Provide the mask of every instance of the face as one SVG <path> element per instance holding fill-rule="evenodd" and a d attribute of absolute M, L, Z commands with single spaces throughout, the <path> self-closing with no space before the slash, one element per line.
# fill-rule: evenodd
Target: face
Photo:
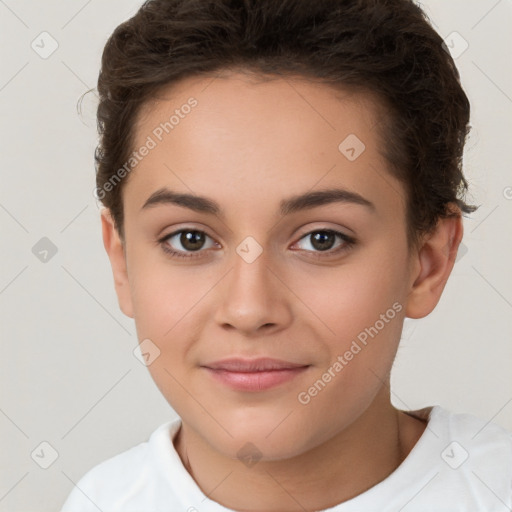
<path fill-rule="evenodd" d="M 378 109 L 368 96 L 336 93 L 325 85 L 290 79 L 257 83 L 237 74 L 219 78 L 196 78 L 179 83 L 144 109 L 137 125 L 135 147 L 151 146 L 128 178 L 123 190 L 127 281 L 118 295 L 124 313 L 134 317 L 139 341 L 150 340 L 152 358 L 160 352 L 148 368 L 159 389 L 182 419 L 184 425 L 222 453 L 232 458 L 247 441 L 255 444 L 268 461 L 304 453 L 349 427 L 370 405 L 387 379 L 398 345 L 409 292 L 414 278 L 407 247 L 403 185 L 393 178 L 379 149 Z M 295 364 L 300 369 L 246 376 L 211 369 L 214 363 L 229 358 L 253 359 L 266 357 Z"/>

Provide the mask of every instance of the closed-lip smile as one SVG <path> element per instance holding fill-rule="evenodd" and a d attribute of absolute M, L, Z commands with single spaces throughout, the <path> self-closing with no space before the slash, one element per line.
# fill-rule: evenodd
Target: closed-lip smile
<path fill-rule="evenodd" d="M 295 363 L 279 359 L 265 357 L 255 359 L 233 358 L 225 359 L 202 365 L 215 379 L 232 388 L 241 391 L 263 391 L 283 383 L 289 381 L 309 367 L 309 364 Z"/>

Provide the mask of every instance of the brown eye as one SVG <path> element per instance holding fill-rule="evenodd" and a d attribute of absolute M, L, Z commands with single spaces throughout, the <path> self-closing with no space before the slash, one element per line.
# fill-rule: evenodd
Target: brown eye
<path fill-rule="evenodd" d="M 186 250 L 195 251 L 201 249 L 204 243 L 205 239 L 205 235 L 203 232 L 195 231 L 182 231 L 179 240 L 182 245 Z"/>
<path fill-rule="evenodd" d="M 317 233 L 310 234 L 312 246 L 320 251 L 324 251 L 327 250 L 332 249 L 336 241 L 336 235 L 331 232 L 315 232 Z"/>
<path fill-rule="evenodd" d="M 306 240 L 306 242 L 301 249 L 314 253 L 320 253 L 324 252 L 330 254 L 335 254 L 351 247 L 355 244 L 355 239 L 338 231 L 332 230 L 317 230 L 309 233 L 302 237 L 299 242 Z M 337 244 L 337 239 L 340 240 Z"/>
<path fill-rule="evenodd" d="M 203 251 L 200 249 L 207 249 L 213 247 L 215 244 L 211 238 L 205 233 L 201 231 L 192 229 L 183 229 L 161 238 L 159 241 L 164 251 L 173 256 L 180 257 L 191 257 L 200 256 Z M 209 246 L 204 246 L 208 238 L 211 242 Z M 198 253 L 197 255 L 193 253 Z"/>

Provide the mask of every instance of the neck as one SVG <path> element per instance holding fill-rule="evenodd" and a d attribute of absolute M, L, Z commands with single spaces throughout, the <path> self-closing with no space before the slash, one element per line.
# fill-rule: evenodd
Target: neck
<path fill-rule="evenodd" d="M 326 509 L 353 498 L 374 486 L 386 478 L 402 463 L 423 433 L 427 424 L 397 410 L 389 402 L 389 388 L 384 387 L 371 404 L 350 426 L 315 448 L 289 459 L 283 460 L 260 461 L 249 468 L 237 461 L 223 456 L 183 423 L 174 441 L 176 449 L 185 467 L 205 494 L 211 499 L 226 507 L 244 512 L 256 512 L 274 510 L 289 512 Z"/>

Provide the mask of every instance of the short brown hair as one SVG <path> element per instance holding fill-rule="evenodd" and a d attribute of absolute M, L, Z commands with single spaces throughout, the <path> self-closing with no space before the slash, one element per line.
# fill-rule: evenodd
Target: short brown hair
<path fill-rule="evenodd" d="M 102 202 L 111 212 L 118 231 L 123 238 L 122 183 L 105 191 L 105 185 L 128 160 L 132 151 L 137 116 L 143 104 L 162 89 L 182 79 L 233 69 L 240 69 L 271 77 L 302 76 L 340 88 L 372 93 L 379 98 L 387 113 L 385 121 L 379 128 L 385 156 L 393 173 L 404 185 L 407 195 L 407 221 L 409 242 L 417 241 L 420 235 L 429 232 L 441 217 L 456 215 L 448 206 L 454 202 L 463 213 L 470 213 L 478 208 L 465 203 L 463 197 L 469 187 L 462 171 L 463 148 L 469 129 L 470 103 L 460 84 L 459 73 L 440 36 L 431 26 L 424 12 L 411 0 L 147 0 L 133 17 L 118 26 L 108 40 L 104 49 L 98 83 L 99 102 L 97 118 L 100 141 L 95 152 L 97 190 L 102 190 Z"/>

